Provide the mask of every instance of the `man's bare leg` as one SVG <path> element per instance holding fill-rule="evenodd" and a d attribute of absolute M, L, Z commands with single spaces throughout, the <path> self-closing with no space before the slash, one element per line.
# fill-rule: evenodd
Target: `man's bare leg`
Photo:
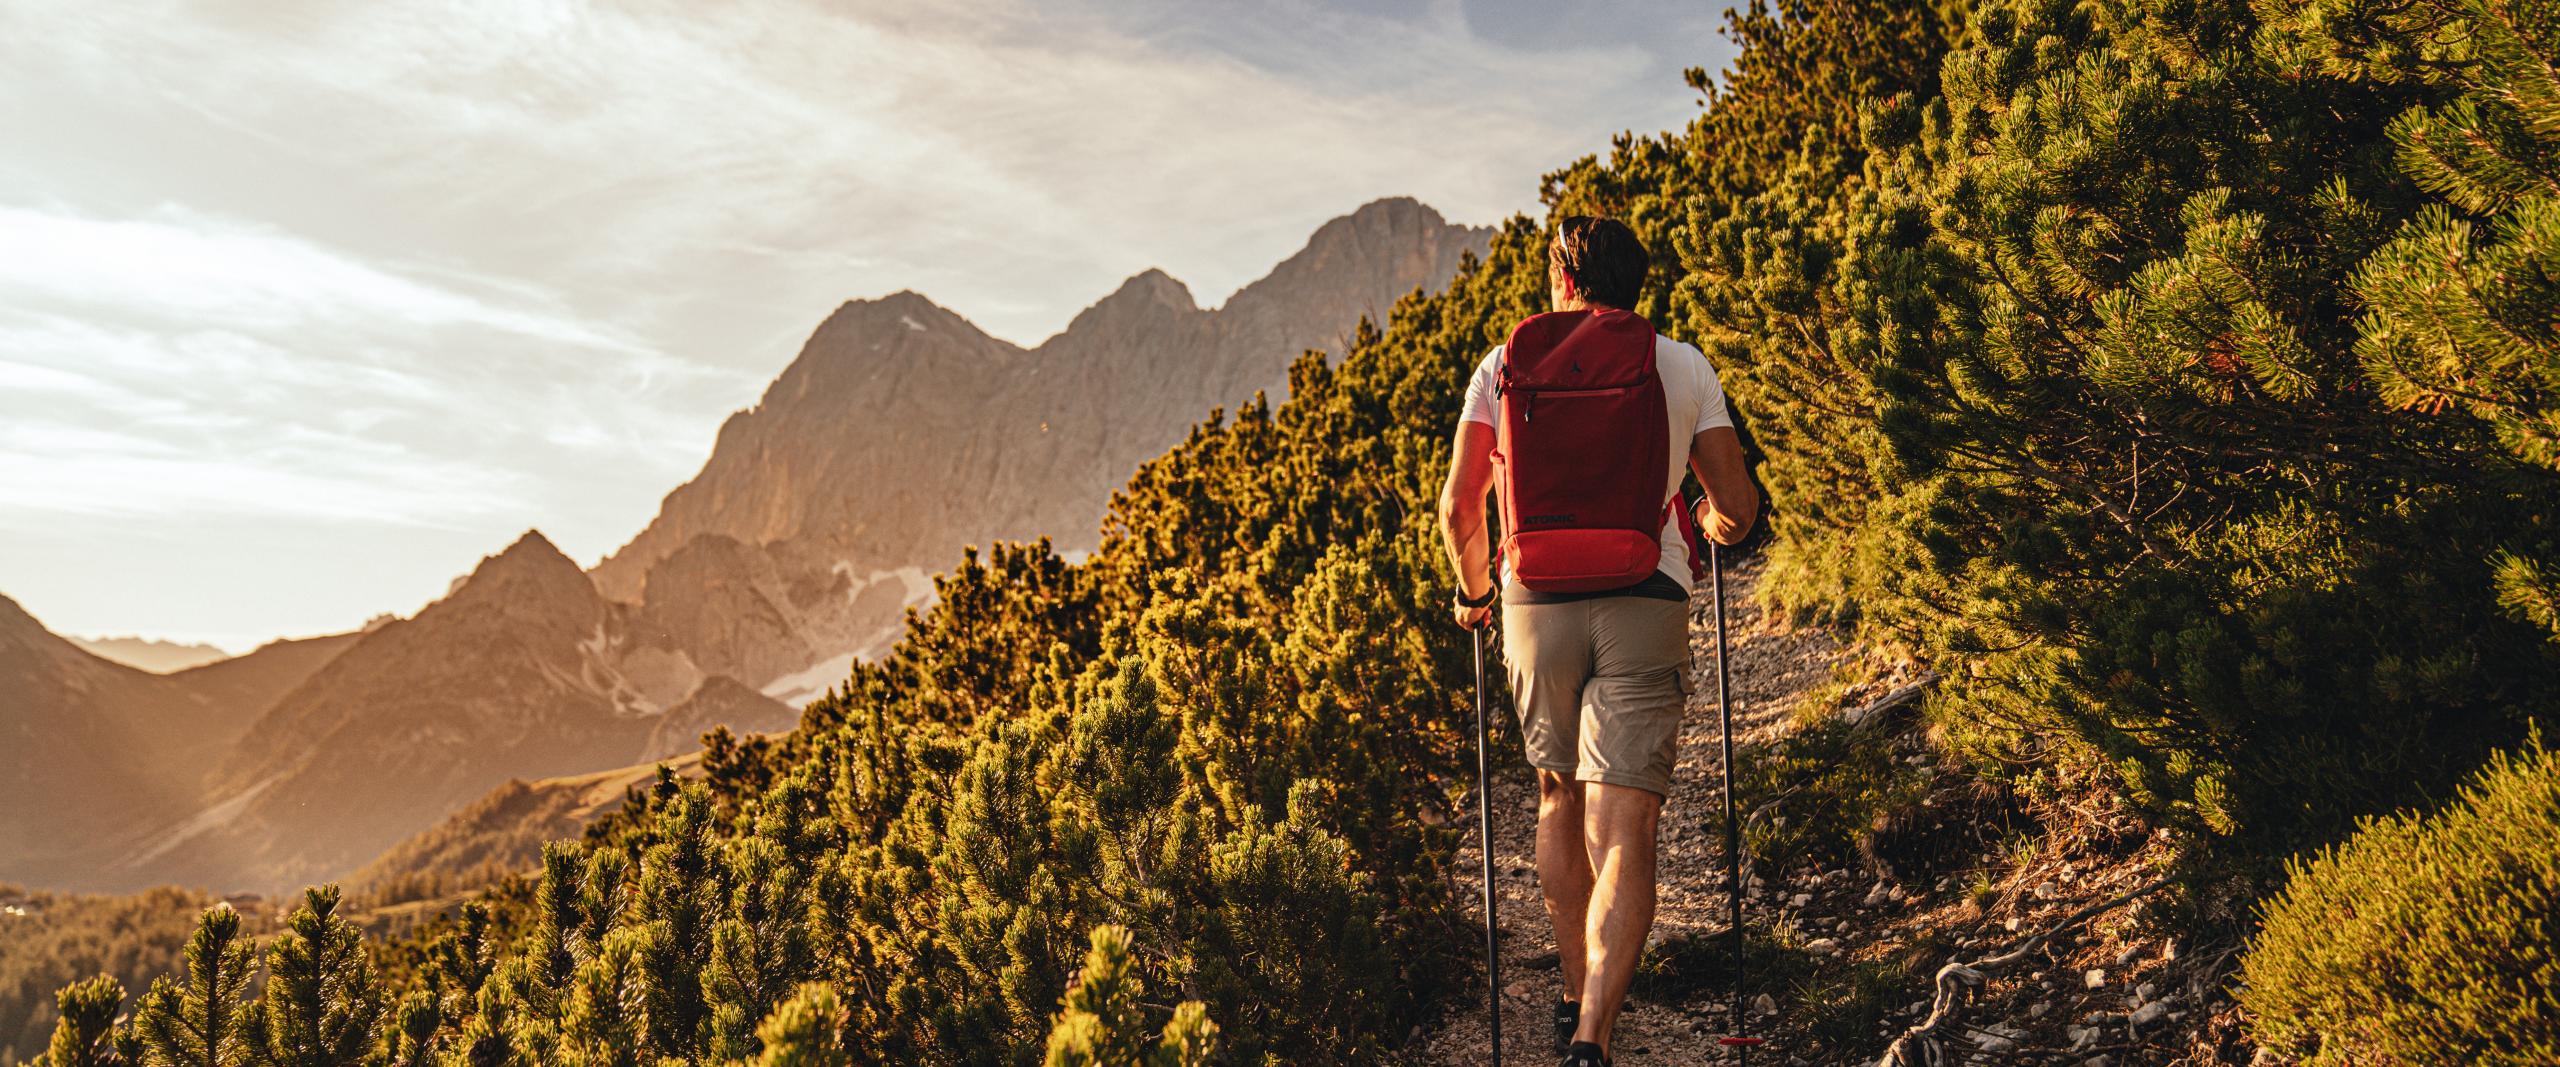
<path fill-rule="evenodd" d="M 1580 1001 L 1586 973 L 1585 930 L 1594 877 L 1585 840 L 1584 796 L 1580 784 L 1556 772 L 1539 770 L 1540 804 L 1536 840 L 1536 860 L 1543 899 L 1554 929 L 1565 1000 Z"/>
<path fill-rule="evenodd" d="M 1584 841 L 1595 877 L 1587 910 L 1588 970 L 1582 984 L 1582 1008 L 1576 1040 L 1599 1042 L 1605 1052 L 1652 923 L 1656 904 L 1657 828 L 1663 797 L 1647 790 L 1605 783 L 1583 783 Z"/>

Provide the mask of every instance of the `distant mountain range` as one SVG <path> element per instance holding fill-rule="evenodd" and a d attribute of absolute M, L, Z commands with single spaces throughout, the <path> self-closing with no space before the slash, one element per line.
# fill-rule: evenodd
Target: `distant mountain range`
<path fill-rule="evenodd" d="M 247 655 L 163 676 L 110 661 L 48 631 L 14 601 L 0 595 L 0 812 L 0 882 L 73 889 L 136 887 L 140 882 L 108 876 L 103 869 L 115 853 L 111 844 L 195 807 L 206 794 L 223 753 L 240 743 L 267 708 L 354 642 L 356 634 L 273 643 Z"/>
<path fill-rule="evenodd" d="M 163 675 L 115 663 L 56 635 L 0 597 L 0 805 L 0 882 L 99 892 L 173 881 L 216 890 L 274 891 L 354 872 L 412 837 L 478 801 L 431 836 L 433 856 L 517 855 L 522 847 L 468 840 L 505 822 L 509 782 L 564 780 L 687 753 L 716 724 L 751 733 L 789 729 L 802 702 L 843 679 L 853 659 L 882 651 L 964 545 L 1048 537 L 1068 554 L 1092 549 L 1110 492 L 1213 408 L 1284 390 L 1288 364 L 1306 349 L 1339 350 L 1363 314 L 1379 320 L 1403 293 L 1445 281 L 1491 231 L 1452 225 L 1418 201 L 1393 198 L 1325 224 L 1299 252 L 1213 310 L 1160 270 L 1140 273 L 1034 349 L 1002 342 L 913 292 L 845 304 L 825 320 L 756 406 L 729 418 L 708 461 L 634 540 L 587 573 L 531 531 L 416 615 L 349 634 L 269 645 L 246 655 Z M 546 820 L 585 809 L 545 803 Z"/>
<path fill-rule="evenodd" d="M 267 889 L 334 878 L 510 778 L 572 775 L 672 754 L 721 721 L 748 732 L 788 729 L 798 711 L 719 675 L 705 680 L 689 667 L 689 652 L 648 626 L 649 608 L 606 601 L 586 574 L 538 533 L 529 533 L 504 551 L 483 561 L 455 590 L 417 615 L 370 632 L 271 705 L 228 751 L 210 780 L 211 818 L 199 814 L 142 841 L 108 868 L 191 885 Z"/>
<path fill-rule="evenodd" d="M 208 644 L 175 642 L 132 636 L 120 636 L 87 638 L 66 635 L 67 640 L 89 652 L 112 661 L 154 673 L 170 673 L 227 659 L 231 654 L 221 648 Z"/>

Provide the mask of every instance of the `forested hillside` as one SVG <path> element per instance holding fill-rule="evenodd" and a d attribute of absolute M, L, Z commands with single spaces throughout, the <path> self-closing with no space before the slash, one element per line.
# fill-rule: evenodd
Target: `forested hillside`
<path fill-rule="evenodd" d="M 2151 921 L 2246 931 L 2305 851 L 2349 839 L 2359 818 L 2409 805 L 2433 810 L 2487 757 L 2560 720 L 2559 498 L 2560 16 L 2549 3 L 1996 0 L 1975 4 L 1801 3 L 1736 17 L 1743 53 L 1690 129 L 1634 138 L 1547 179 L 1548 213 L 1612 213 L 1639 228 L 1665 277 L 1640 310 L 1710 350 L 1767 448 L 1778 531 L 1765 583 L 1783 605 L 1936 670 L 1926 715 L 1950 753 L 2032 801 L 2105 796 L 2175 843 L 2178 902 Z M 1384 1058 L 1471 978 L 1448 813 L 1463 792 L 1465 642 L 1442 611 L 1450 581 L 1429 520 L 1465 370 L 1544 294 L 1545 224 L 1521 217 L 1444 291 L 1409 297 L 1337 362 L 1300 360 L 1286 402 L 1211 417 L 1114 497 L 1100 551 L 1072 566 L 1041 545 L 993 547 L 937 581 L 937 605 L 775 743 L 714 740 L 700 783 L 667 777 L 517 888 L 369 961 L 323 891 L 273 949 L 261 1000 L 236 1014 L 248 953 L 219 912 L 197 934 L 195 985 L 150 992 L 121 1031 L 110 984 L 71 990 L 56 1063 L 99 1063 L 115 1047 L 168 1063 L 211 1030 L 237 1033 L 209 1062 L 590 1063 L 1364 1063 Z M 2552 1027 L 2548 867 L 2458 880 L 2500 923 L 2420 909 L 2406 935 L 2457 942 L 2532 1009 L 2459 1016 L 2490 1034 L 2466 1045 L 2258 1021 L 2265 1037 L 2329 1062 L 2542 1062 Z M 2389 939 L 2325 940 L 2320 879 L 2392 869 L 2367 857 L 2385 841 L 2300 867 L 2280 950 L 2309 963 L 2262 973 L 2299 986 L 2252 1002 L 2320 1019 L 2361 993 L 2333 985 L 2396 951 Z M 2474 793 L 2475 814 L 2385 826 L 2393 838 L 2547 817 L 2550 793 L 2504 784 L 2553 765 L 2522 759 Z M 2417 1005 L 2443 994 L 2422 968 L 2389 989 Z"/>

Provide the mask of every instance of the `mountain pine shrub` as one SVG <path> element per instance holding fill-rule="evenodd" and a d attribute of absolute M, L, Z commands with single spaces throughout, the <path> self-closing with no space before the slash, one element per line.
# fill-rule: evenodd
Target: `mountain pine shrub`
<path fill-rule="evenodd" d="M 859 1062 L 847 1054 L 844 1030 L 847 1016 L 834 989 L 825 983 L 810 983 L 803 986 L 758 1027 L 758 1039 L 762 1050 L 755 1062 L 758 1067 L 854 1067 Z"/>
<path fill-rule="evenodd" d="M 1159 1028 L 1151 1025 L 1143 987 L 1132 957 L 1132 936 L 1126 928 L 1103 924 L 1090 933 L 1091 946 L 1076 980 L 1068 989 L 1049 1036 L 1043 1067 L 1205 1067 L 1214 1061 L 1218 1028 L 1208 1020 L 1204 1004 L 1188 1000 L 1172 1008 L 1170 1019 Z"/>
<path fill-rule="evenodd" d="M 57 996 L 58 1021 L 47 1051 L 35 1061 L 39 1067 L 131 1067 L 138 1062 L 140 1048 L 128 1032 L 120 1032 L 116 1024 L 125 996 L 124 986 L 111 976 L 103 975 L 64 987 Z"/>
<path fill-rule="evenodd" d="M 1934 86 L 1862 101 L 1852 169 L 1803 155 L 1766 189 L 1686 228 L 1681 304 L 1748 384 L 1770 388 L 1771 484 L 1790 525 L 1772 563 L 1780 597 L 1807 613 L 1862 622 L 1869 638 L 1936 661 L 1948 677 L 1930 708 L 1958 749 L 2045 792 L 2113 780 L 2152 821 L 2183 828 L 2246 874 L 2457 776 L 2490 748 L 2560 708 L 2560 649 L 2525 624 L 2538 587 L 2527 559 L 2544 540 L 2560 483 L 2522 463 L 2490 427 L 2405 410 L 2372 381 L 2371 329 L 2357 288 L 2396 229 L 2428 210 L 2428 192 L 2406 175 L 2392 133 L 2448 89 L 2345 73 L 2303 42 L 2289 5 L 1996 0 L 1972 5 Z M 2339 5 L 2370 18 L 2429 5 Z M 2385 25 L 2378 37 L 2406 43 L 2433 31 Z"/>
<path fill-rule="evenodd" d="M 2381 400 L 2419 420 L 2478 419 L 2515 462 L 2535 473 L 2510 476 L 2547 494 L 2560 467 L 2560 321 L 2551 312 L 2560 302 L 2560 10 L 2525 0 L 2445 0 L 2405 5 L 2311 4 L 2289 15 L 2301 55 L 2344 78 L 2435 89 L 2392 121 L 2388 133 L 2400 170 L 2435 199 L 2360 267 L 2352 283 L 2365 307 L 2356 350 Z M 2493 571 L 2500 602 L 2511 614 L 2560 638 L 2560 537 L 2546 509 L 2497 552 Z"/>
<path fill-rule="evenodd" d="M 2560 753 L 2536 744 L 2516 756 L 2496 755 L 2451 804 L 2431 815 L 2404 813 L 2368 821 L 2349 841 L 2289 867 L 2290 879 L 2272 901 L 2244 960 L 2241 1000 L 2261 1041 L 2307 1054 L 2314 1064 L 2537 1065 L 2560 1062 L 2560 858 Z"/>
<path fill-rule="evenodd" d="M 150 1067 L 235 1067 L 255 1061 L 249 1018 L 253 1009 L 246 1001 L 255 964 L 252 945 L 242 937 L 240 915 L 227 905 L 217 905 L 204 911 L 185 950 L 183 979 L 158 978 L 136 1005 L 133 1027 L 142 1049 L 142 1062 Z"/>
<path fill-rule="evenodd" d="M 243 1014 L 251 1061 L 265 1067 L 355 1067 L 373 1062 L 388 1007 L 359 932 L 337 912 L 341 897 L 337 885 L 308 888 L 302 905 L 289 917 L 287 930 L 265 952 L 268 973 L 260 996 Z"/>

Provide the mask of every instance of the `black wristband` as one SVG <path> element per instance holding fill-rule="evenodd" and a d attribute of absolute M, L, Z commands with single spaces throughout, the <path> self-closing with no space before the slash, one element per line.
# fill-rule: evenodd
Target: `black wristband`
<path fill-rule="evenodd" d="M 1488 586 L 1487 592 L 1478 598 L 1470 598 L 1461 592 L 1454 594 L 1455 602 L 1461 607 L 1472 609 L 1487 607 L 1494 603 L 1499 595 L 1499 585 Z"/>

